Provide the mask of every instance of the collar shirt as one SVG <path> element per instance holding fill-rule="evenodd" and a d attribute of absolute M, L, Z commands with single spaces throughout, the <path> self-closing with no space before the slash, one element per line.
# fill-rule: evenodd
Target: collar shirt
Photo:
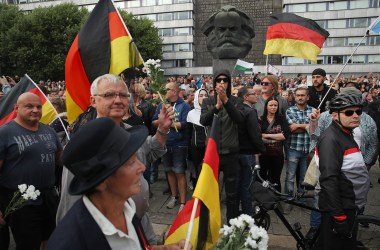
<path fill-rule="evenodd" d="M 298 109 L 297 105 L 295 105 L 286 110 L 286 118 L 289 125 L 292 124 L 309 124 L 310 122 L 310 116 L 312 112 L 313 108 L 311 106 L 307 105 L 306 105 L 304 110 L 302 110 Z M 302 133 L 293 133 L 290 135 L 289 142 L 289 148 L 298 151 L 305 153 L 309 152 L 310 143 L 310 139 L 309 135 L 306 131 L 306 130 Z"/>
<path fill-rule="evenodd" d="M 125 202 L 124 207 L 124 214 L 127 226 L 128 231 L 128 235 L 116 228 L 94 205 L 87 196 L 83 196 L 83 201 L 85 206 L 98 225 L 105 236 L 112 250 L 133 249 L 141 249 L 138 237 L 132 222 L 133 217 L 135 213 L 135 206 L 133 200 L 129 199 Z"/>

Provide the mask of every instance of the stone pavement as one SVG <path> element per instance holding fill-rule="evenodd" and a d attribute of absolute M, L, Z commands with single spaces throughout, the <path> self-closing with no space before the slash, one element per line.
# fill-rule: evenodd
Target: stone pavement
<path fill-rule="evenodd" d="M 163 195 L 163 190 L 166 189 L 167 185 L 164 175 L 160 175 L 158 181 L 151 185 L 153 196 L 150 200 L 150 215 L 157 238 L 160 243 L 164 240 L 165 235 L 178 212 L 179 205 L 172 209 L 166 208 L 166 204 L 171 195 Z M 277 216 L 273 212 L 270 212 L 271 218 L 271 224 L 268 231 L 269 235 L 269 249 L 278 250 L 296 249 L 296 242 Z M 380 170 L 378 165 L 376 164 L 370 171 L 371 182 L 373 183 L 373 188 L 371 188 L 368 197 L 368 205 L 367 203 L 365 214 L 369 215 L 380 216 L 380 189 L 380 185 L 377 181 L 380 176 Z M 292 226 L 296 222 L 300 223 L 302 227 L 302 233 L 305 235 L 309 228 L 309 211 L 298 207 L 294 207 L 290 214 L 285 216 Z M 225 207 L 222 196 L 221 210 L 222 208 L 222 220 L 223 224 L 226 223 L 225 214 Z M 191 198 L 192 191 L 188 189 L 188 198 Z M 285 167 L 283 171 L 282 181 L 284 181 Z"/>

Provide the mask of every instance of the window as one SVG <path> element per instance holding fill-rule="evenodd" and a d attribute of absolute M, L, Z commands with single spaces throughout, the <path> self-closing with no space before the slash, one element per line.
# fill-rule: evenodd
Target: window
<path fill-rule="evenodd" d="M 184 27 L 186 28 L 175 28 L 174 31 L 174 35 L 176 36 L 187 35 L 191 35 L 191 29 L 188 27 Z"/>
<path fill-rule="evenodd" d="M 331 47 L 340 47 L 344 46 L 344 38 L 336 38 L 330 37 L 332 38 L 327 38 L 326 42 L 326 46 Z"/>
<path fill-rule="evenodd" d="M 316 64 L 323 64 L 323 56 L 319 56 L 318 55 Z"/>
<path fill-rule="evenodd" d="M 191 44 L 189 43 L 186 43 L 182 44 L 174 44 L 174 51 L 191 51 Z"/>
<path fill-rule="evenodd" d="M 326 63 L 331 64 L 343 64 L 343 56 L 329 56 L 328 58 L 328 62 Z"/>
<path fill-rule="evenodd" d="M 140 7 L 140 0 L 133 0 L 131 1 L 127 1 L 126 3 L 128 8 L 139 7 Z"/>
<path fill-rule="evenodd" d="M 177 12 L 173 13 L 174 15 L 174 20 L 183 20 L 192 18 L 191 12 L 187 11 L 183 11 L 185 12 Z"/>
<path fill-rule="evenodd" d="M 370 36 L 369 39 L 369 43 L 367 44 L 372 45 L 380 45 L 380 36 Z"/>
<path fill-rule="evenodd" d="M 361 63 L 365 63 L 365 55 L 355 55 L 353 56 L 352 56 L 350 60 L 347 62 L 352 64 Z"/>
<path fill-rule="evenodd" d="M 155 14 L 150 14 L 146 15 L 142 15 L 141 18 L 146 18 L 154 22 L 157 21 L 157 15 Z"/>
<path fill-rule="evenodd" d="M 160 62 L 162 63 L 161 64 L 162 68 L 172 68 L 173 66 L 173 60 L 164 60 Z"/>
<path fill-rule="evenodd" d="M 192 1 L 190 0 L 174 0 L 173 3 L 189 3 Z"/>
<path fill-rule="evenodd" d="M 380 7 L 380 0 L 371 0 L 371 2 L 370 7 L 375 8 Z"/>
<path fill-rule="evenodd" d="M 380 55 L 368 55 L 368 63 L 380 63 Z"/>
<path fill-rule="evenodd" d="M 330 2 L 329 5 L 329 10 L 343 10 L 348 9 L 348 1 L 338 1 L 336 2 Z"/>
<path fill-rule="evenodd" d="M 287 60 L 287 65 L 303 65 L 304 63 L 304 59 L 300 58 L 292 57 L 287 57 L 286 62 Z"/>
<path fill-rule="evenodd" d="M 173 51 L 173 47 L 172 44 L 167 44 L 162 46 L 162 51 L 165 52 L 172 52 Z"/>
<path fill-rule="evenodd" d="M 172 0 L 158 0 L 158 5 L 163 5 L 172 4 Z"/>
<path fill-rule="evenodd" d="M 364 39 L 361 37 L 348 37 L 347 41 L 347 45 L 350 46 L 356 46 L 360 43 L 361 45 L 365 45 L 365 39 Z"/>
<path fill-rule="evenodd" d="M 328 27 L 329 29 L 340 28 L 346 28 L 346 20 L 328 20 Z"/>
<path fill-rule="evenodd" d="M 161 21 L 169 21 L 173 19 L 173 17 L 172 13 L 160 13 L 162 14 L 158 14 L 158 20 Z"/>
<path fill-rule="evenodd" d="M 327 24 L 327 21 L 325 20 L 318 20 L 316 21 L 318 25 L 322 28 L 326 28 Z"/>
<path fill-rule="evenodd" d="M 291 13 L 298 12 L 306 12 L 306 4 L 294 4 L 286 6 L 288 7 L 288 11 L 286 11 Z"/>
<path fill-rule="evenodd" d="M 177 59 L 179 60 L 175 60 L 175 67 L 191 67 L 191 60 L 187 59 Z"/>
<path fill-rule="evenodd" d="M 172 29 L 160 29 L 159 32 L 159 36 L 172 36 Z"/>
<path fill-rule="evenodd" d="M 156 4 L 156 0 L 143 0 L 142 2 L 142 6 L 155 6 Z"/>
<path fill-rule="evenodd" d="M 358 18 L 354 19 L 349 19 L 349 27 L 352 28 L 359 28 L 368 27 L 367 22 L 367 18 Z"/>
<path fill-rule="evenodd" d="M 308 5 L 308 11 L 312 11 L 310 12 L 317 11 L 325 11 L 326 9 L 326 3 L 311 3 L 309 4 Z"/>
<path fill-rule="evenodd" d="M 368 8 L 369 8 L 369 1 L 367 0 L 356 0 L 354 1 L 350 1 L 350 9 Z"/>

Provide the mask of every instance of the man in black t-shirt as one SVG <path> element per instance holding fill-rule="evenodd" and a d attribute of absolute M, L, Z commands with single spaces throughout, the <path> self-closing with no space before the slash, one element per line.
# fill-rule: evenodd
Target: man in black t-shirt
<path fill-rule="evenodd" d="M 329 86 L 325 85 L 324 83 L 326 79 L 326 71 L 320 68 L 316 68 L 312 73 L 312 80 L 313 86 L 309 86 L 309 99 L 307 104 L 312 107 L 317 109 L 320 104 L 320 110 L 321 113 L 325 111 L 326 103 L 328 101 L 332 99 L 337 93 L 334 89 L 329 90 Z M 327 94 L 326 98 L 323 100 L 326 94 Z M 322 105 L 321 105 L 322 99 L 323 101 Z"/>

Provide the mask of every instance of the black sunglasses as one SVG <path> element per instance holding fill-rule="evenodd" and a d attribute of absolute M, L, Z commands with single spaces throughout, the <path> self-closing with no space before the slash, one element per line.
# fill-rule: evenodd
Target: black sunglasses
<path fill-rule="evenodd" d="M 355 112 L 359 117 L 362 113 L 362 109 L 357 109 L 359 110 L 347 110 L 343 112 L 345 115 L 345 116 L 349 117 L 353 115 Z"/>
<path fill-rule="evenodd" d="M 263 86 L 267 86 L 272 83 L 268 82 L 263 82 L 262 80 L 261 85 Z"/>
<path fill-rule="evenodd" d="M 216 81 L 218 83 L 220 83 L 223 79 L 224 83 L 228 83 L 229 81 L 229 79 L 227 78 L 216 78 L 215 82 Z"/>

